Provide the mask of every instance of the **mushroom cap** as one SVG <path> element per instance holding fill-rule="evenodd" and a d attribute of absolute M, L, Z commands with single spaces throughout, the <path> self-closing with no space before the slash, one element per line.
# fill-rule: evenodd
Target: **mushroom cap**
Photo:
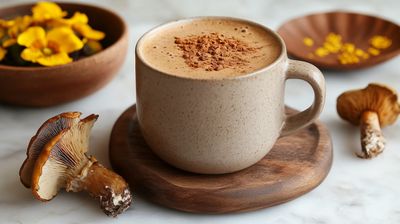
<path fill-rule="evenodd" d="M 367 87 L 363 89 L 353 90 L 345 92 L 338 97 L 337 102 L 337 109 L 339 116 L 346 120 L 355 125 L 359 125 L 362 113 L 366 111 L 373 111 L 377 113 L 379 118 L 380 125 L 383 127 L 394 123 L 400 113 L 400 106 L 398 101 L 398 97 L 396 91 L 389 87 L 384 85 L 375 83 L 370 83 Z"/>
<path fill-rule="evenodd" d="M 77 124 L 63 130 L 59 133 L 46 144 L 37 159 L 32 174 L 32 192 L 36 198 L 42 201 L 48 201 L 55 197 L 59 190 L 65 187 L 68 181 L 78 174 L 88 162 L 88 159 L 85 154 L 88 150 L 90 133 L 94 123 L 98 117 L 97 115 L 91 115 L 82 120 Z"/>
<path fill-rule="evenodd" d="M 53 117 L 44 122 L 37 132 L 35 136 L 32 137 L 29 143 L 26 154 L 27 156 L 20 169 L 19 173 L 21 182 L 25 187 L 30 188 L 31 184 L 31 179 L 34 166 L 37 159 L 39 155 L 42 151 L 45 145 L 53 138 L 63 130 L 74 125 L 78 123 L 80 119 L 79 118 L 81 114 L 80 112 L 66 112 Z"/>

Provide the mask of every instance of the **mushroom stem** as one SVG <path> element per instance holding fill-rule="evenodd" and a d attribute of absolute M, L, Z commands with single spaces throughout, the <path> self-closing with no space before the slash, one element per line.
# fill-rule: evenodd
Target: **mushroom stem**
<path fill-rule="evenodd" d="M 130 205 L 132 201 L 132 196 L 128 185 L 123 178 L 114 172 L 106 168 L 102 165 L 93 157 L 89 157 L 88 161 L 79 174 L 70 180 L 67 184 L 66 190 L 75 192 L 84 191 L 88 192 L 93 197 L 99 200 L 101 207 L 106 215 L 114 217 L 126 210 Z"/>
<path fill-rule="evenodd" d="M 357 154 L 358 157 L 366 159 L 374 158 L 378 155 L 383 152 L 385 145 L 385 140 L 382 134 L 379 119 L 379 117 L 377 113 L 373 111 L 366 111 L 362 113 L 360 122 L 361 124 L 360 128 L 361 130 L 361 140 L 362 152 Z"/>

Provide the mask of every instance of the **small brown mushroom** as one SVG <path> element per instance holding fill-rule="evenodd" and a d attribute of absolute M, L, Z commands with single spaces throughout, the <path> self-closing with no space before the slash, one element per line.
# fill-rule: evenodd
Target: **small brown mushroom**
<path fill-rule="evenodd" d="M 132 197 L 128 185 L 122 177 L 99 164 L 95 158 L 85 154 L 88 150 L 90 133 L 94 123 L 98 117 L 97 115 L 91 115 L 81 121 L 79 118 L 80 113 L 74 114 L 73 119 L 67 122 L 62 121 L 65 117 L 69 117 L 67 112 L 48 120 L 39 130 L 37 136 L 32 138 L 31 142 L 39 141 L 40 143 L 36 143 L 37 147 L 34 147 L 30 144 L 28 148 L 27 158 L 22 166 L 20 171 L 21 181 L 25 186 L 30 186 L 33 194 L 38 200 L 44 201 L 48 201 L 55 197 L 60 189 L 64 188 L 69 192 L 73 192 L 86 191 L 93 197 L 99 200 L 100 206 L 107 215 L 114 217 L 126 210 L 131 205 Z M 39 136 L 47 136 L 46 138 L 38 137 Z"/>
<path fill-rule="evenodd" d="M 361 133 L 361 140 L 362 152 L 357 154 L 358 157 L 363 158 L 373 158 L 383 152 L 386 143 L 381 131 L 381 128 L 394 123 L 400 113 L 400 105 L 398 101 L 398 97 L 396 91 L 384 85 L 373 83 L 363 89 L 347 91 L 340 95 L 337 100 L 337 110 L 340 117 L 355 125 L 360 125 Z"/>
<path fill-rule="evenodd" d="M 19 173 L 21 182 L 25 187 L 30 188 L 33 169 L 36 161 L 46 143 L 50 141 L 54 137 L 61 131 L 76 124 L 80 121 L 79 116 L 80 118 L 81 113 L 77 112 L 67 112 L 56 116 L 49 119 L 40 127 L 35 136 L 32 137 L 29 143 L 27 151 L 27 157 L 24 162 L 20 169 Z"/>

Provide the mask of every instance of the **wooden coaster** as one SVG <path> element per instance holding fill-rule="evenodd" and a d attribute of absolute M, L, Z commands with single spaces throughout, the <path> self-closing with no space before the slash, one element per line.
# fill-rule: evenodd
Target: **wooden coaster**
<path fill-rule="evenodd" d="M 294 199 L 310 191 L 319 185 L 329 172 L 332 161 L 332 143 L 328 132 L 322 123 L 317 122 L 291 136 L 280 138 L 268 155 L 256 164 L 244 170 L 230 174 L 216 175 L 203 175 L 191 173 L 175 168 L 159 159 L 146 144 L 141 135 L 136 116 L 136 107 L 132 106 L 124 112 L 116 122 L 111 135 L 109 156 L 113 168 L 128 181 L 133 191 L 139 193 L 155 203 L 168 207 L 188 212 L 203 213 L 223 213 L 249 211 L 268 207 Z M 289 108 L 287 112 L 294 112 Z"/>

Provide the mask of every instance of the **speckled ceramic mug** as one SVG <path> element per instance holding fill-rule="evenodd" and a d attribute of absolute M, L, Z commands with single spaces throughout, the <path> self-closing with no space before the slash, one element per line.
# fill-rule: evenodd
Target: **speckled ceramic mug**
<path fill-rule="evenodd" d="M 281 47 L 281 52 L 278 58 L 270 65 L 251 73 L 235 77 L 216 79 L 198 79 L 184 78 L 164 73 L 146 63 L 141 52 L 141 48 L 148 35 L 156 33 L 160 26 L 143 35 L 136 47 L 136 68 L 137 114 L 143 137 L 152 150 L 162 159 L 172 165 L 181 169 L 193 172 L 207 174 L 218 174 L 234 172 L 248 167 L 256 163 L 266 155 L 280 136 L 287 135 L 313 122 L 318 116 L 323 108 L 325 97 L 325 84 L 323 75 L 316 67 L 308 63 L 288 59 L 285 44 L 278 34 L 264 27 L 263 28 L 279 40 Z M 284 92 L 286 79 L 300 79 L 309 83 L 313 89 L 315 97 L 312 105 L 306 110 L 294 115 L 285 116 Z M 202 19 L 211 17 L 201 17 L 171 22 L 176 23 Z M 262 26 L 248 21 L 249 25 Z M 244 21 L 236 18 L 224 18 L 226 19 Z"/>

